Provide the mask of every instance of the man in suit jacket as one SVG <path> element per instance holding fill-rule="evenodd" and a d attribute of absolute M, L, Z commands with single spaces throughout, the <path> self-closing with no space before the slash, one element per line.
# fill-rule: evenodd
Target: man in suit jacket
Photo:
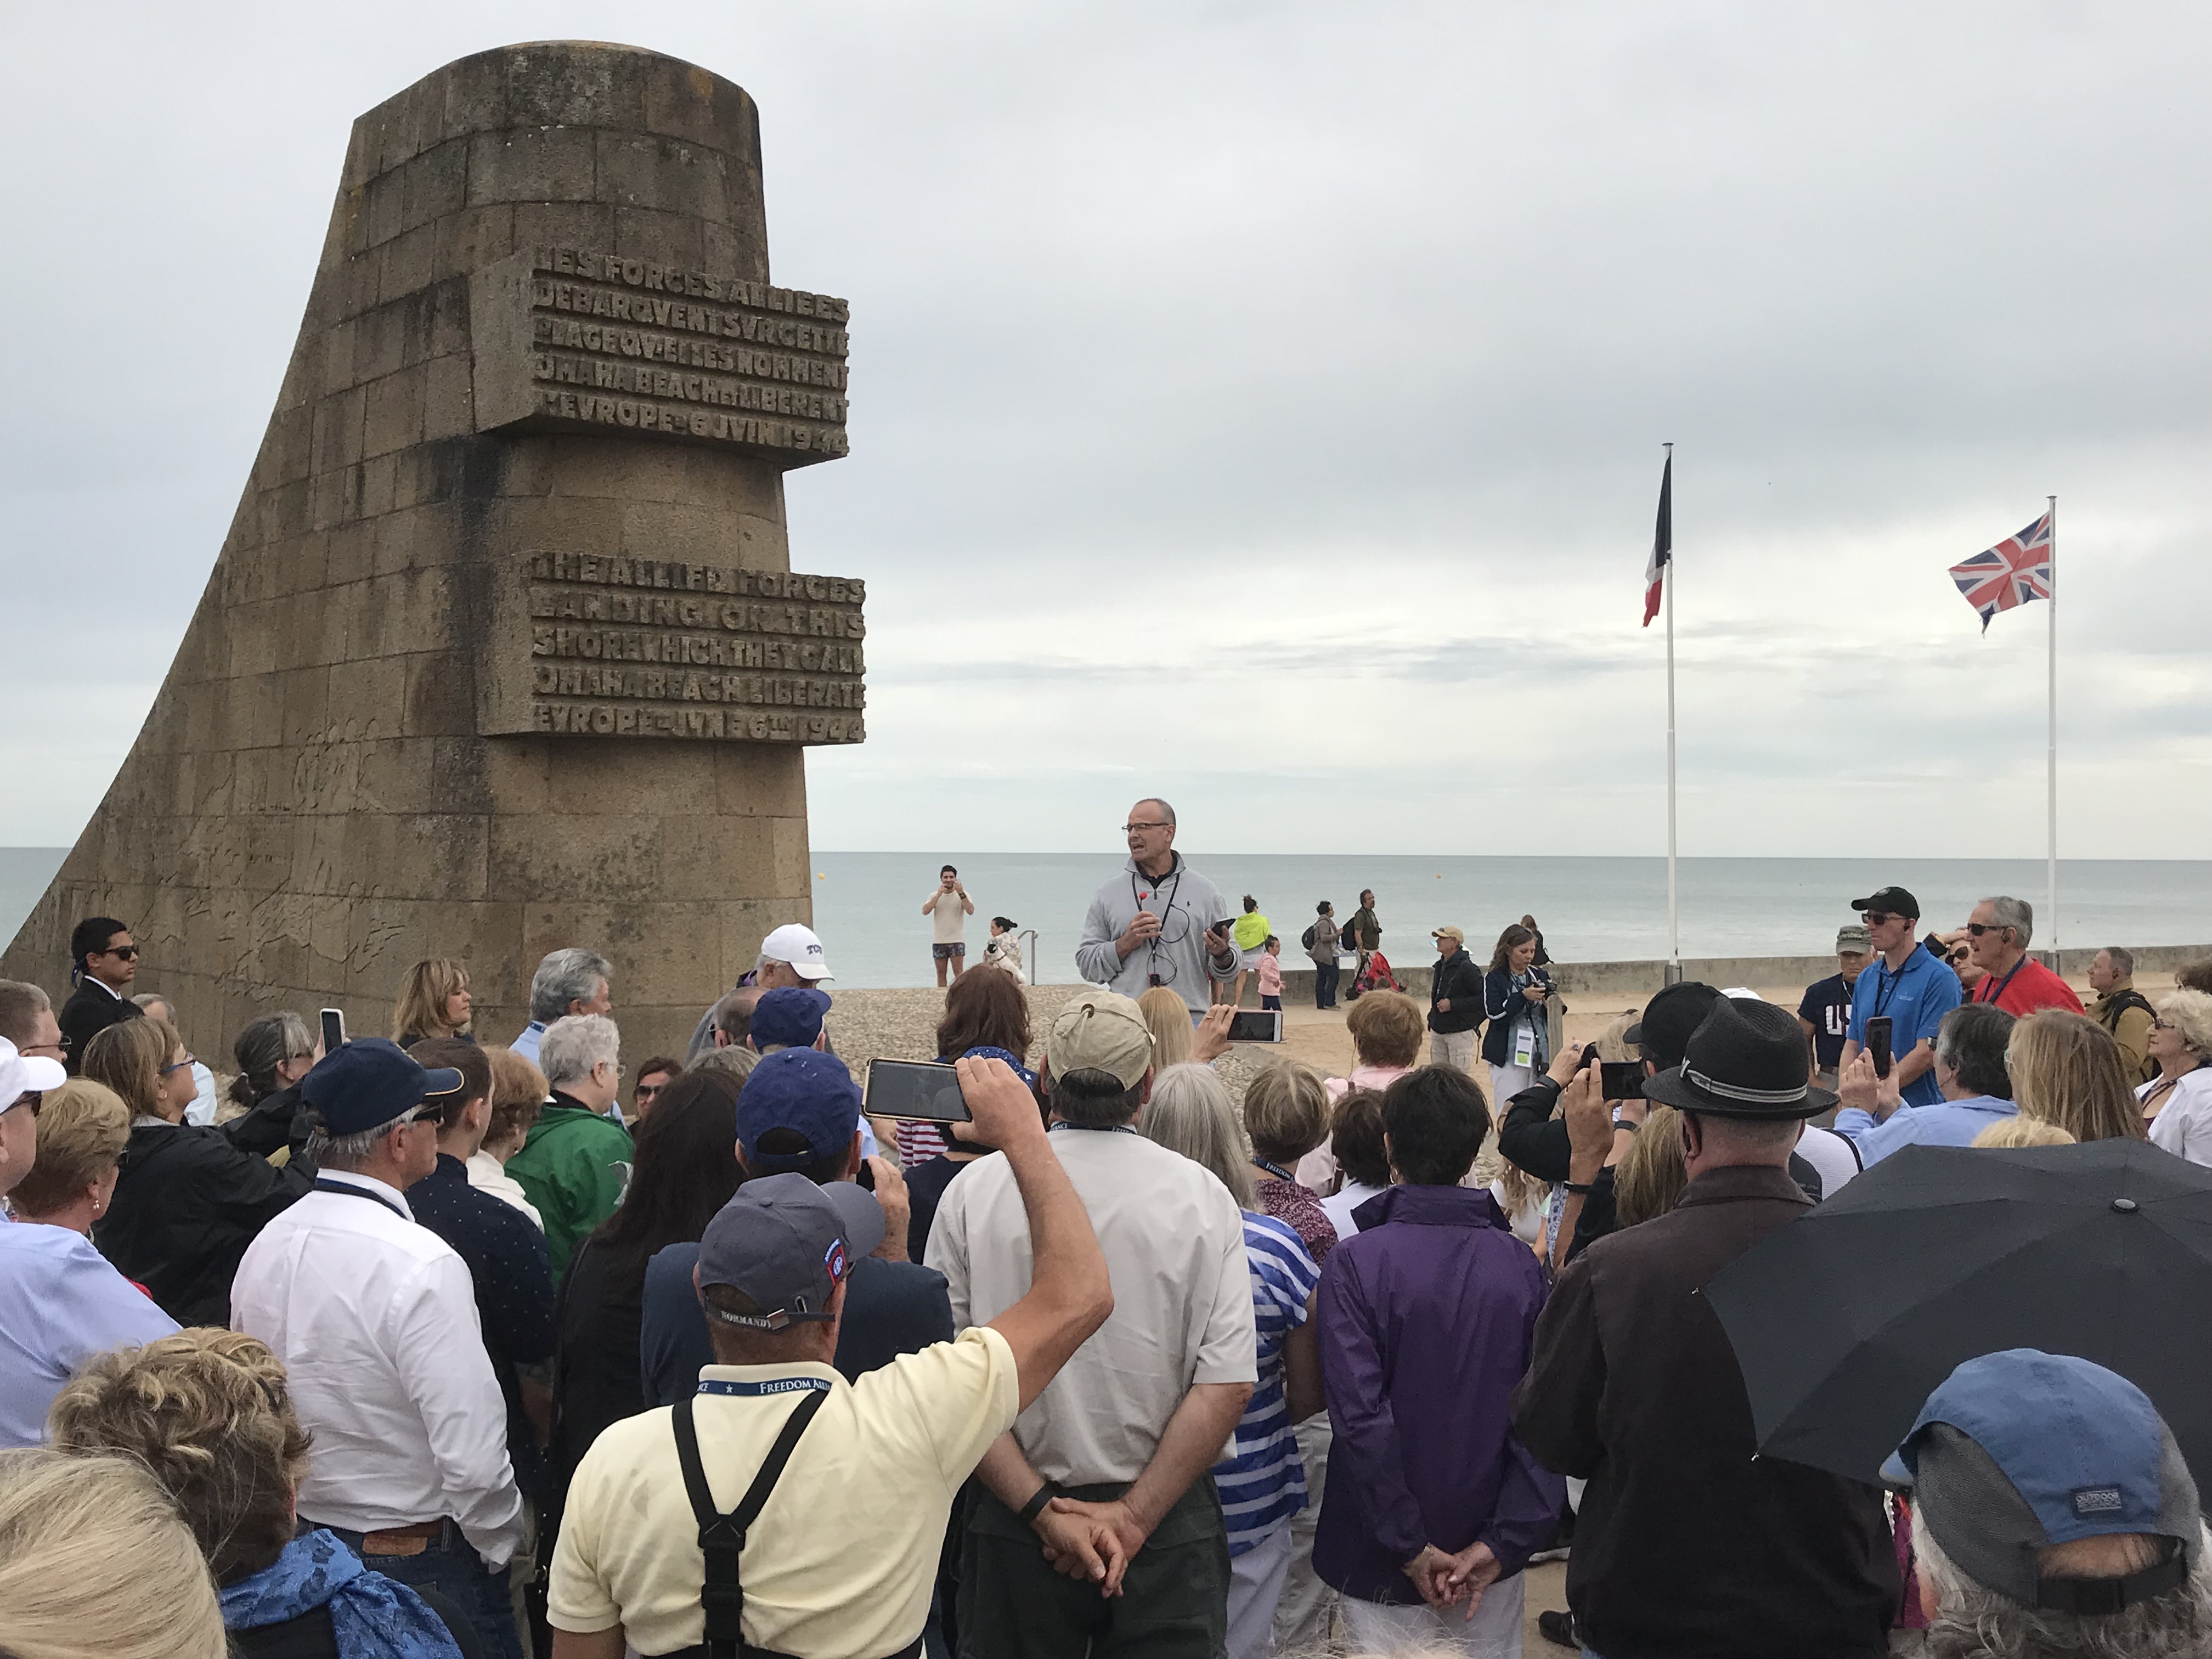
<path fill-rule="evenodd" d="M 72 1075 L 79 1071 L 87 1044 L 98 1031 L 140 1014 L 127 989 L 137 974 L 138 950 L 125 924 L 109 917 L 93 917 L 79 922 L 71 935 L 72 980 L 76 988 L 64 1007 L 59 1020 L 64 1037 L 65 1066 Z"/>

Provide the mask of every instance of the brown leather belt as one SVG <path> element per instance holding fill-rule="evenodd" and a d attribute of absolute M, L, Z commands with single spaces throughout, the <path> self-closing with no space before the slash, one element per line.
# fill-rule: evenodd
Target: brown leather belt
<path fill-rule="evenodd" d="M 364 1533 L 361 1552 L 364 1556 L 391 1557 L 407 1557 L 422 1554 L 442 1536 L 448 1522 L 443 1519 Z"/>

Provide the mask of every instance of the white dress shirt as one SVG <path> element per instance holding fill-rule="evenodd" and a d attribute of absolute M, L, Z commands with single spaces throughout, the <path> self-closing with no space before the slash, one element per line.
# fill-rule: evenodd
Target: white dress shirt
<path fill-rule="evenodd" d="M 2150 1142 L 2194 1164 L 2212 1164 L 2212 1066 L 2200 1066 L 2179 1077 L 2166 1096 L 2165 1105 L 2147 1127 Z M 2146 1083 L 2135 1091 L 2138 1100 L 2145 1099 L 2154 1085 Z"/>
<path fill-rule="evenodd" d="M 414 1222 L 398 1190 L 369 1177 L 326 1170 L 320 1180 L 353 1191 L 313 1190 L 273 1219 L 246 1251 L 233 1284 L 233 1327 L 264 1340 L 285 1364 L 298 1416 L 314 1437 L 308 1473 L 296 1493 L 299 1514 L 316 1523 L 367 1533 L 451 1516 L 488 1566 L 496 1570 L 511 1558 L 523 1534 L 522 1502 L 507 1455 L 507 1407 L 481 1336 L 471 1277 L 461 1257 L 436 1234 Z"/>
<path fill-rule="evenodd" d="M 506 1174 L 503 1164 L 494 1155 L 480 1149 L 467 1159 L 465 1168 L 467 1181 L 471 1187 L 500 1198 L 525 1213 L 543 1232 L 544 1227 L 542 1214 L 529 1200 L 526 1190 L 516 1179 Z"/>

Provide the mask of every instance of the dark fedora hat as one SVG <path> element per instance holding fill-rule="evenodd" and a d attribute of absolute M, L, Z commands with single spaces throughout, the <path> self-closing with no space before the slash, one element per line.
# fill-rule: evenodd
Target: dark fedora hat
<path fill-rule="evenodd" d="M 1765 1120 L 1808 1119 L 1837 1104 L 1835 1093 L 1809 1085 L 1809 1058 L 1802 1032 L 1795 1017 L 1784 1009 L 1765 1002 L 1728 998 L 1718 1001 L 1689 1039 L 1683 1064 L 1645 1079 L 1645 1097 L 1684 1109 L 1718 1116 Z"/>

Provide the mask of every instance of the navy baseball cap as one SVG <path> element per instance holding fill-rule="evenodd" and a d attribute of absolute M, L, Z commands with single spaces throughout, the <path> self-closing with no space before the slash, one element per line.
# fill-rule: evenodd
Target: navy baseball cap
<path fill-rule="evenodd" d="M 802 1174 L 785 1173 L 749 1179 L 707 1224 L 697 1251 L 697 1284 L 702 1291 L 716 1285 L 735 1290 L 758 1310 L 755 1314 L 738 1314 L 706 1304 L 708 1316 L 717 1322 L 763 1330 L 779 1330 L 793 1322 L 826 1321 L 835 1286 L 882 1242 L 886 1230 L 884 1213 L 875 1196 L 851 1182 L 817 1186 Z"/>
<path fill-rule="evenodd" d="M 2114 1372 L 2081 1358 L 2019 1347 L 1965 1361 L 1930 1395 L 1906 1438 L 1881 1469 L 1886 1483 L 1911 1493 L 1920 1518 L 1942 1551 L 1974 1580 L 2022 1605 L 2090 1615 L 2111 1613 L 2158 1595 L 2186 1580 L 2197 1560 L 2201 1536 L 2197 1487 L 2172 1434 L 2143 1391 Z M 2172 1541 L 2157 1563 L 2117 1577 L 2042 1577 L 2035 1553 L 2046 1547 L 2090 1536 L 2149 1534 Z"/>
<path fill-rule="evenodd" d="M 771 1046 L 810 1048 L 822 1034 L 823 1017 L 833 1002 L 829 994 L 811 988 L 783 987 L 763 993 L 755 1003 L 749 1029 L 753 1047 L 763 1050 Z"/>
<path fill-rule="evenodd" d="M 379 1037 L 349 1041 L 317 1063 L 301 1083 L 302 1100 L 314 1113 L 323 1133 L 334 1138 L 360 1133 L 389 1125 L 428 1099 L 449 1096 L 458 1100 L 466 1084 L 463 1073 L 455 1068 L 424 1068 L 396 1043 Z"/>
<path fill-rule="evenodd" d="M 862 1095 L 842 1059 L 807 1048 L 793 1048 L 763 1056 L 745 1079 L 736 1107 L 737 1137 L 748 1168 L 757 1172 L 793 1170 L 847 1152 L 859 1127 Z M 759 1150 L 763 1137 L 779 1130 L 792 1132 L 804 1146 L 780 1146 L 770 1152 Z"/>

